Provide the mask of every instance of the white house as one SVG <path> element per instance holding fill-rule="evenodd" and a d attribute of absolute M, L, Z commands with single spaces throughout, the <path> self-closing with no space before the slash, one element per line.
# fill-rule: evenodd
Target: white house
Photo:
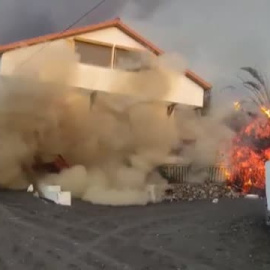
<path fill-rule="evenodd" d="M 42 48 L 46 42 L 50 42 L 50 45 L 56 45 L 60 42 L 67 44 L 80 55 L 80 62 L 77 67 L 77 72 L 78 76 L 72 81 L 73 86 L 91 91 L 101 91 L 110 92 L 110 83 L 115 76 L 125 76 L 123 71 L 119 72 L 118 59 L 128 57 L 128 52 L 137 51 L 143 51 L 147 50 L 157 56 L 162 55 L 163 51 L 137 33 L 126 25 L 118 18 L 97 24 L 69 30 L 64 32 L 51 34 L 0 46 L 1 68 L 0 74 L 7 77 L 13 74 L 14 70 L 22 63 L 34 57 Z M 211 85 L 190 70 L 186 70 L 185 75 L 180 75 L 175 81 L 173 89 L 170 95 L 166 97 L 165 101 L 193 106 L 196 108 L 202 108 L 204 104 L 204 94 L 211 89 Z M 91 73 L 91 78 L 88 77 Z"/>

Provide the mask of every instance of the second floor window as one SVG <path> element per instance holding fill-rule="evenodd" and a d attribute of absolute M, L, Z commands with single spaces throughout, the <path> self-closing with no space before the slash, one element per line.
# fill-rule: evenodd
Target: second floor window
<path fill-rule="evenodd" d="M 147 60 L 146 56 L 143 51 L 125 49 L 117 47 L 115 48 L 114 59 L 114 68 L 119 69 L 130 71 L 138 71 L 146 69 L 150 68 L 148 67 L 149 62 Z"/>
<path fill-rule="evenodd" d="M 80 62 L 86 64 L 99 66 L 104 67 L 111 67 L 112 51 L 112 47 L 104 45 L 91 43 L 87 42 L 79 41 L 76 40 L 75 44 L 76 48 L 76 52 L 80 55 Z"/>

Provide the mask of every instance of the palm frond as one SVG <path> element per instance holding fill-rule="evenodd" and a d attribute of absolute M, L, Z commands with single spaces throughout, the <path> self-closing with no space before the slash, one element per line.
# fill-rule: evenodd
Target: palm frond
<path fill-rule="evenodd" d="M 263 77 L 255 68 L 249 67 L 243 67 L 240 69 L 248 73 L 254 80 L 243 80 L 242 78 L 242 82 L 245 88 L 249 90 L 252 95 L 257 97 L 261 104 L 262 105 L 269 107 L 270 105 L 270 90 Z"/>
<path fill-rule="evenodd" d="M 253 93 L 254 93 L 255 97 L 256 95 L 257 97 L 263 104 L 268 103 L 268 97 L 264 91 L 261 91 L 261 86 L 258 84 L 252 81 L 247 81 L 243 82 L 244 87 Z"/>
<path fill-rule="evenodd" d="M 265 85 L 265 82 L 263 78 L 259 72 L 254 68 L 250 67 L 242 67 L 241 70 L 248 72 L 251 76 L 257 80 L 261 85 Z"/>

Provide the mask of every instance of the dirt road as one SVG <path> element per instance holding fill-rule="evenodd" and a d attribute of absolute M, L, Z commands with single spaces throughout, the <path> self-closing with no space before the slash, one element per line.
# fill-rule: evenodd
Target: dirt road
<path fill-rule="evenodd" d="M 232 270 L 236 269 L 255 270 L 270 270 L 270 230 L 264 226 L 264 208 L 263 201 L 257 200 L 221 200 L 217 205 L 210 202 L 192 202 L 166 203 L 144 207 L 121 207 L 117 208 L 97 206 L 81 202 L 74 202 L 71 208 L 58 206 L 33 198 L 30 194 L 2 192 L 0 196 L 0 237 L 1 241 L 0 250 L 0 269 L 37 270 L 47 269 L 64 270 L 78 269 L 137 270 L 165 270 L 169 269 L 194 270 Z"/>

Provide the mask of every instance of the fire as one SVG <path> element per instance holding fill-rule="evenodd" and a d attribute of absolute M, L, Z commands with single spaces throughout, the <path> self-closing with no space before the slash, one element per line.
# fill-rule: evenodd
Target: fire
<path fill-rule="evenodd" d="M 236 111 L 242 111 L 244 122 L 249 121 L 236 135 L 233 139 L 229 152 L 229 160 L 230 172 L 227 176 L 229 182 L 231 186 L 245 193 L 253 191 L 257 189 L 265 190 L 265 162 L 270 159 L 270 109 L 268 105 L 270 102 L 270 89 L 263 77 L 256 69 L 249 67 L 244 67 L 240 69 L 247 73 L 250 78 L 242 81 L 244 87 L 250 95 L 250 99 L 244 100 L 241 102 L 234 102 L 234 107 Z M 248 108 L 242 108 L 243 101 L 246 105 L 253 105 L 249 108 L 256 108 L 258 109 L 256 113 L 246 110 Z M 249 116 L 253 120 L 248 120 Z"/>
<path fill-rule="evenodd" d="M 262 107 L 262 111 L 269 117 L 264 117 L 260 116 L 254 119 L 235 136 L 232 143 L 232 147 L 229 155 L 230 163 L 230 171 L 227 175 L 229 183 L 240 191 L 245 193 L 249 192 L 252 188 L 265 189 L 265 162 L 270 159 L 270 111 Z"/>
<path fill-rule="evenodd" d="M 226 168 L 224 171 L 224 175 L 226 179 L 230 179 L 231 177 L 231 175 L 230 171 Z"/>
<path fill-rule="evenodd" d="M 241 105 L 240 102 L 236 101 L 235 103 L 234 101 L 234 108 L 237 112 L 238 111 L 241 109 Z"/>
<path fill-rule="evenodd" d="M 260 108 L 263 113 L 269 118 L 270 118 L 270 109 L 268 109 L 264 106 L 263 106 Z"/>

